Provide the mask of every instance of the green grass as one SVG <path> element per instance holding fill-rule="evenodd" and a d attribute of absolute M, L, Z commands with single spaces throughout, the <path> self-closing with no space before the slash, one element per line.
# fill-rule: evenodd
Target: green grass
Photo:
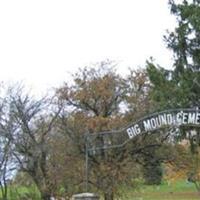
<path fill-rule="evenodd" d="M 179 181 L 178 181 L 170 183 L 164 183 L 158 186 L 145 186 L 140 183 L 140 184 L 137 189 L 134 190 L 134 189 L 125 185 L 119 188 L 121 188 L 121 192 L 119 192 L 123 195 L 117 200 L 200 200 L 200 195 L 198 195 L 197 191 L 194 185 L 183 180 Z M 15 186 L 17 187 L 13 187 L 9 188 L 9 200 L 19 200 L 26 199 L 39 200 L 39 194 L 36 187 L 27 187 Z"/>
<path fill-rule="evenodd" d="M 40 200 L 40 195 L 36 187 L 35 186 L 27 187 L 20 186 L 16 186 L 12 185 L 14 186 L 9 186 L 8 189 L 8 199 L 11 200 L 18 200 L 27 199 L 36 200 Z M 2 196 L 1 197 L 1 192 L 0 194 L 0 200 L 1 200 Z"/>
<path fill-rule="evenodd" d="M 198 195 L 198 194 L 194 185 L 194 184 L 186 182 L 187 181 L 179 181 L 169 184 L 165 183 L 161 185 L 157 186 L 140 186 L 139 189 L 138 189 L 134 191 L 129 189 L 129 190 L 125 192 L 128 194 L 120 198 L 123 200 L 200 200 L 200 195 Z"/>

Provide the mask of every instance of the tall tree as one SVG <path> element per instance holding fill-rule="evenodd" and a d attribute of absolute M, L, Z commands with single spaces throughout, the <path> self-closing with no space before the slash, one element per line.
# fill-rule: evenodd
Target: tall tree
<path fill-rule="evenodd" d="M 20 169 L 24 172 L 28 173 L 31 178 L 32 178 L 41 194 L 41 198 L 44 200 L 49 200 L 51 196 L 52 190 L 51 184 L 49 179 L 48 168 L 49 151 L 48 146 L 48 140 L 59 111 L 53 113 L 47 112 L 43 112 L 46 108 L 51 106 L 49 102 L 44 99 L 39 100 L 35 100 L 29 95 L 25 92 L 23 87 L 18 86 L 10 88 L 6 96 L 6 110 L 3 116 L 0 121 L 1 131 L 9 140 L 12 148 L 12 153 L 17 161 Z"/>
<path fill-rule="evenodd" d="M 0 123 L 0 185 L 2 198 L 3 200 L 7 200 L 8 198 L 8 191 L 7 187 L 9 179 L 13 178 L 12 177 L 12 170 L 16 169 L 15 168 L 15 162 L 13 158 L 11 141 L 9 137 L 8 138 L 4 131 L 4 127 L 8 125 L 9 124 L 2 126 L 2 123 Z M 5 113 L 7 112 L 6 99 L 5 97 L 1 96 L 0 101 L 0 122 L 4 121 Z"/>
<path fill-rule="evenodd" d="M 147 63 L 148 68 L 149 76 L 154 88 L 153 97 L 158 104 L 161 108 L 186 107 L 199 107 L 200 99 L 200 83 L 199 85 L 200 79 L 200 58 L 200 23 L 199 19 L 200 15 L 200 3 L 198 0 L 190 1 L 185 0 L 180 3 L 176 3 L 176 1 L 170 0 L 169 3 L 172 14 L 176 16 L 177 22 L 177 26 L 173 32 L 169 32 L 164 38 L 169 49 L 172 50 L 174 57 L 174 61 L 173 70 L 165 70 L 164 68 L 158 67 L 151 61 Z"/>
<path fill-rule="evenodd" d="M 57 90 L 57 94 L 61 104 L 66 108 L 62 111 L 60 120 L 60 130 L 70 138 L 77 150 L 77 154 L 85 154 L 85 133 L 87 133 L 90 147 L 89 158 L 90 178 L 89 180 L 90 186 L 94 186 L 103 193 L 105 200 L 112 200 L 118 188 L 120 183 L 131 181 L 138 170 L 136 166 L 140 164 L 144 165 L 145 158 L 152 159 L 154 148 L 161 146 L 163 139 L 168 133 L 159 135 L 161 136 L 153 140 L 145 136 L 138 137 L 129 142 L 126 147 L 118 149 L 107 149 L 113 141 L 116 144 L 121 144 L 124 134 L 126 138 L 126 133 L 122 132 L 115 132 L 116 129 L 121 129 L 128 124 L 150 112 L 151 108 L 151 103 L 149 103 L 149 96 L 150 84 L 146 72 L 141 70 L 131 72 L 127 78 L 123 78 L 117 74 L 112 65 L 112 62 L 100 62 L 97 66 L 84 68 L 74 75 L 73 84 L 65 83 L 65 85 Z M 153 153 L 151 155 L 147 154 L 149 148 L 151 148 Z M 104 149 L 96 149 L 100 147 Z"/>
<path fill-rule="evenodd" d="M 66 84 L 58 90 L 58 96 L 69 109 L 69 105 L 73 113 L 73 118 L 74 122 L 71 126 L 71 132 L 67 129 L 69 135 L 75 140 L 80 141 L 75 143 L 79 145 L 80 152 L 84 153 L 84 146 L 80 147 L 81 141 L 83 142 L 84 133 L 92 134 L 99 132 L 106 131 L 118 128 L 122 123 L 122 119 L 120 109 L 122 109 L 120 106 L 124 99 L 125 91 L 125 85 L 123 79 L 117 74 L 113 68 L 113 62 L 105 61 L 97 64 L 96 66 L 84 68 L 74 75 L 74 81 L 72 85 Z M 97 189 L 101 190 L 103 192 L 105 200 L 112 200 L 114 197 L 114 193 L 120 181 L 124 180 L 125 167 L 123 166 L 127 163 L 127 155 L 126 151 L 106 151 L 102 150 L 89 154 L 90 166 L 90 184 L 95 185 Z M 98 141 L 102 145 L 106 145 L 104 138 L 99 138 Z M 80 136 L 76 136 L 78 132 Z M 75 139 L 73 135 L 77 137 Z"/>
<path fill-rule="evenodd" d="M 175 16 L 177 20 L 177 24 L 175 29 L 167 34 L 164 38 L 168 48 L 173 52 L 174 58 L 173 70 L 166 70 L 160 66 L 156 66 L 152 60 L 147 63 L 147 68 L 153 90 L 151 95 L 157 106 L 156 110 L 172 108 L 186 107 L 199 109 L 200 105 L 200 35 L 200 0 L 192 0 L 194 1 L 186 0 L 180 1 L 170 0 L 169 2 L 171 13 Z M 188 138 L 190 142 L 191 148 L 195 159 L 197 158 L 199 159 L 198 153 L 199 145 L 199 134 L 200 136 L 199 128 L 191 127 L 186 128 L 180 127 L 179 135 L 182 137 L 187 135 L 192 136 Z"/>

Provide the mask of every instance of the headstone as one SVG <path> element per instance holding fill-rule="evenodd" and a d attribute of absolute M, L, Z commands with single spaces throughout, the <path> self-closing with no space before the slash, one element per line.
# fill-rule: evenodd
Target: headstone
<path fill-rule="evenodd" d="M 100 199 L 99 195 L 92 193 L 79 193 L 81 194 L 77 194 L 73 195 L 73 199 L 76 200 L 99 200 Z"/>

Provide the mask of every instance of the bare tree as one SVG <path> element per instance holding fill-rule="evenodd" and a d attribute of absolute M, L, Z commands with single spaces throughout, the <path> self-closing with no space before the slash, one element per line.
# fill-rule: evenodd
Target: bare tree
<path fill-rule="evenodd" d="M 2 118 L 1 123 L 1 128 L 6 136 L 9 140 L 12 147 L 12 153 L 17 161 L 19 168 L 24 172 L 28 173 L 32 178 L 41 194 L 41 198 L 44 200 L 49 200 L 51 196 L 52 191 L 48 173 L 48 158 L 49 154 L 48 143 L 49 136 L 52 131 L 54 123 L 59 113 L 59 110 L 52 112 L 52 99 L 43 98 L 39 100 L 34 100 L 34 98 L 24 92 L 24 88 L 18 86 L 10 89 L 7 94 L 6 103 L 7 111 Z"/>
<path fill-rule="evenodd" d="M 14 161 L 11 153 L 10 142 L 9 140 L 2 136 L 1 135 L 0 142 L 0 186 L 2 198 L 3 200 L 7 200 L 8 192 L 7 185 L 8 187 L 8 182 L 11 178 L 12 176 L 12 172 L 15 168 L 14 166 L 13 168 Z"/>
<path fill-rule="evenodd" d="M 3 200 L 7 200 L 8 193 L 7 186 L 9 181 L 12 177 L 12 172 L 15 168 L 15 162 L 13 158 L 11 141 L 7 134 L 6 135 L 5 129 L 8 129 L 9 127 L 9 123 L 6 123 L 7 109 L 7 99 L 5 95 L 3 93 L 3 85 L 1 85 L 0 88 L 0 113 L 0 187 L 1 195 Z"/>

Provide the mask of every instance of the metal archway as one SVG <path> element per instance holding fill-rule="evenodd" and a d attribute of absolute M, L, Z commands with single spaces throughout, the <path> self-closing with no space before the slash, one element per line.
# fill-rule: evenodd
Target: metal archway
<path fill-rule="evenodd" d="M 88 191 L 88 157 L 89 153 L 94 153 L 100 150 L 104 150 L 117 148 L 121 148 L 127 144 L 130 140 L 142 134 L 146 134 L 165 127 L 169 127 L 192 126 L 200 126 L 200 110 L 192 108 L 182 108 L 178 109 L 172 109 L 159 112 L 146 116 L 131 124 L 119 130 L 115 130 L 104 132 L 95 133 L 89 134 L 85 134 L 85 143 L 86 148 L 85 152 L 86 180 L 86 191 Z"/>

